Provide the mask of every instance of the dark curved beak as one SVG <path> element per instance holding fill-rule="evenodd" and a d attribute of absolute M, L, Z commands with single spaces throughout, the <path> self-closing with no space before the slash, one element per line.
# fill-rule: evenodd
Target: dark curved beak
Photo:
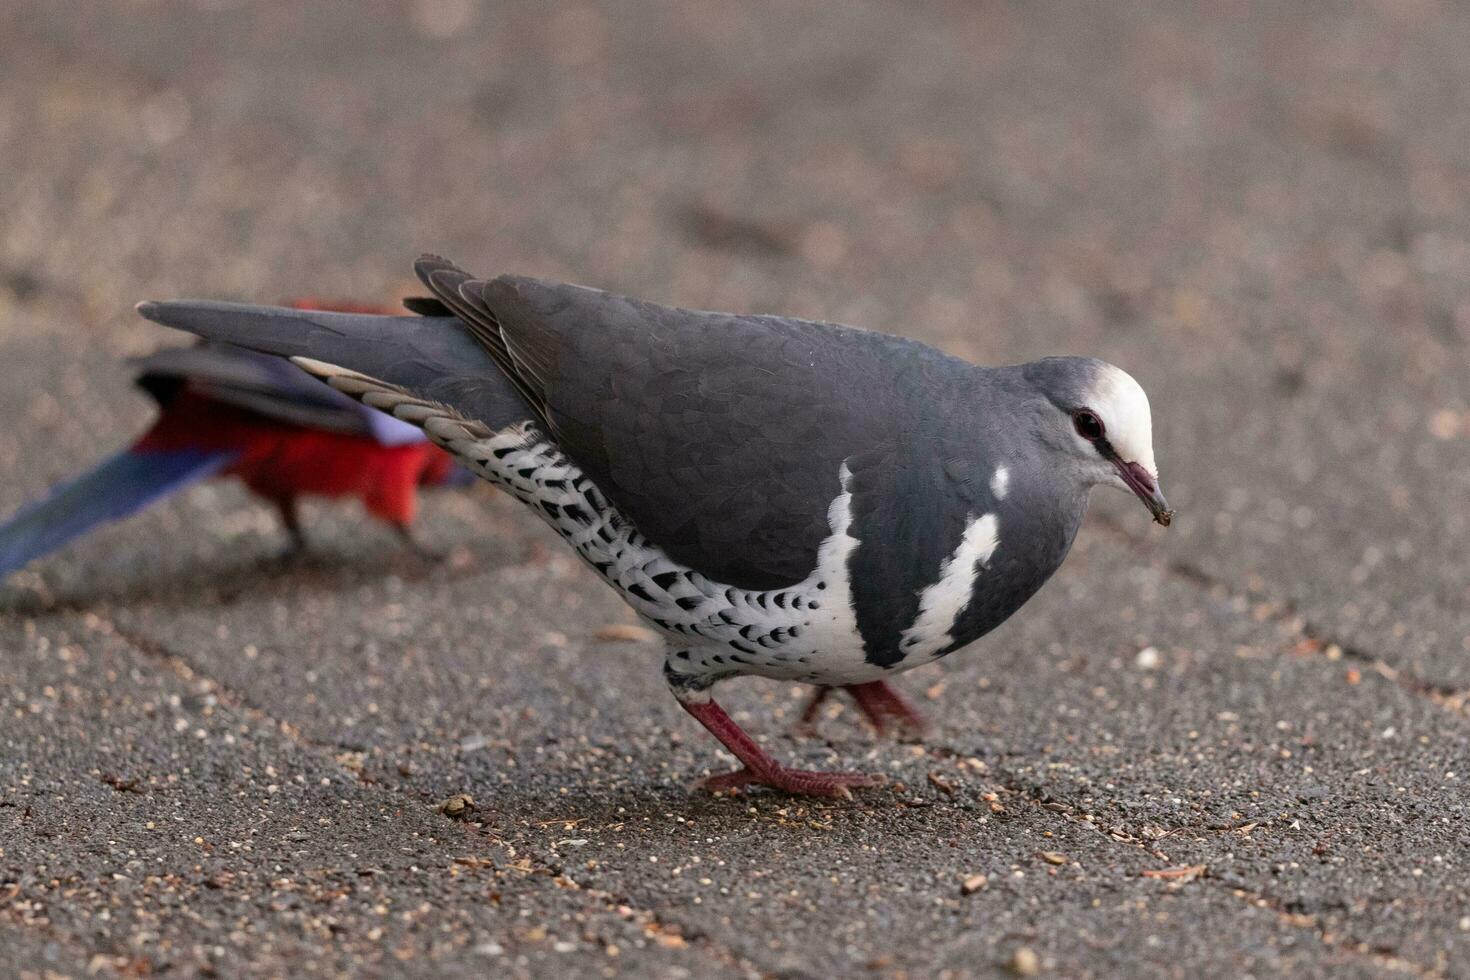
<path fill-rule="evenodd" d="M 1170 525 L 1173 514 L 1155 479 L 1137 462 L 1125 462 L 1116 457 L 1113 461 L 1124 481 L 1149 509 L 1155 522 L 1166 527 Z"/>

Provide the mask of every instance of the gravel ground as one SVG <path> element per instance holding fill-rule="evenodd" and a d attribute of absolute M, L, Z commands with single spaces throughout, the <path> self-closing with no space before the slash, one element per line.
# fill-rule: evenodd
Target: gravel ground
<path fill-rule="evenodd" d="M 627 631 L 631 615 L 538 524 L 486 488 L 429 498 L 421 531 L 444 561 L 419 561 L 350 505 L 309 508 L 314 556 L 283 566 L 273 515 L 232 485 L 209 485 L 34 565 L 0 589 L 0 971 L 7 975 L 574 976 L 1470 976 L 1470 209 L 1470 11 L 1430 0 L 1239 2 L 634 3 L 578 6 L 437 0 L 330 5 L 163 0 L 61 4 L 19 0 L 0 8 L 0 412 L 0 511 L 7 511 L 127 440 L 150 414 L 118 361 L 169 338 L 130 312 L 148 296 L 395 298 L 412 289 L 408 263 L 420 249 L 447 253 L 473 269 L 557 276 L 691 306 L 796 313 L 911 334 L 983 363 L 1087 352 L 1126 365 L 1151 392 L 1165 486 L 1181 517 L 1165 532 L 1123 496 L 1101 495 L 1069 564 L 1024 613 L 967 652 L 903 678 L 936 723 L 924 746 L 877 739 L 834 700 L 813 738 L 788 733 L 805 691 L 759 680 L 730 685 L 727 706 L 785 758 L 889 772 L 890 787 L 838 806 L 774 796 L 690 796 L 687 785 L 728 762 L 665 693 L 655 646 Z M 453 820 L 438 805 L 462 793 L 474 804 Z"/>

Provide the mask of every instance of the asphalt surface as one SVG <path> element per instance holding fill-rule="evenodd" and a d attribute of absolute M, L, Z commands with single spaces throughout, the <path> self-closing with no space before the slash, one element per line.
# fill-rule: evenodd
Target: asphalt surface
<path fill-rule="evenodd" d="M 1076 552 L 1032 605 L 974 648 L 902 679 L 935 722 L 923 746 L 877 739 L 835 700 L 813 739 L 788 734 L 804 690 L 756 680 L 729 684 L 721 700 L 783 758 L 888 772 L 890 787 L 835 806 L 764 794 L 711 798 L 686 787 L 729 761 L 666 695 L 653 643 L 617 638 L 630 614 L 535 521 L 489 490 L 430 497 L 420 530 L 444 560 L 420 562 L 351 505 L 309 508 L 313 557 L 286 565 L 272 515 L 234 486 L 209 485 L 34 565 L 0 589 L 0 971 L 7 975 L 572 976 L 1470 976 L 1470 112 L 1470 12 L 1430 0 L 1320 3 L 653 3 L 571 6 L 443 0 L 337 5 L 21 0 L 0 11 L 0 510 L 7 511 L 125 442 L 150 416 L 118 361 L 170 338 L 130 313 L 136 300 L 182 295 L 391 299 L 410 291 L 409 260 L 435 249 L 475 269 L 556 276 L 695 307 L 787 312 L 908 333 L 983 363 L 1087 352 L 1125 365 L 1151 392 L 1164 485 L 1181 516 L 1166 532 L 1126 497 L 1100 493 Z M 461 793 L 475 805 L 455 821 L 438 804 Z"/>

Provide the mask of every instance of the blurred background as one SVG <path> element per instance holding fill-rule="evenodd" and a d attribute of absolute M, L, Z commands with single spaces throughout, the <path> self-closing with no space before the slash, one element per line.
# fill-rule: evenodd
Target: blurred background
<path fill-rule="evenodd" d="M 108 420 L 145 405 L 81 369 L 162 339 L 130 312 L 139 298 L 196 295 L 266 301 L 297 294 L 386 299 L 413 288 L 407 263 L 421 250 L 439 251 L 476 270 L 550 276 L 705 309 L 781 311 L 919 336 L 982 364 L 1070 352 L 1108 357 L 1141 377 L 1156 406 L 1160 466 L 1184 517 L 1168 546 L 1215 572 L 1247 576 L 1268 560 L 1289 566 L 1276 588 L 1311 591 L 1337 616 L 1370 622 L 1405 604 L 1467 605 L 1467 338 L 1470 334 L 1470 136 L 1462 9 L 1428 0 L 1320 4 L 1309 11 L 1272 3 L 850 3 L 731 3 L 527 4 L 458 0 L 321 4 L 140 1 L 5 5 L 0 120 L 0 340 L 6 348 L 6 504 L 69 471 L 73 456 L 113 437 L 87 409 L 103 399 Z M 1341 609 L 1331 592 L 1372 583 L 1377 597 Z M 1437 573 L 1407 589 L 1394 583 L 1426 565 Z"/>
<path fill-rule="evenodd" d="M 300 295 L 386 300 L 414 289 L 408 264 L 419 251 L 438 251 L 483 274 L 509 271 L 561 278 L 698 308 L 785 312 L 918 336 L 982 364 L 1070 352 L 1108 357 L 1139 376 L 1154 401 L 1162 476 L 1184 519 L 1159 544 L 1207 573 L 1310 605 L 1316 616 L 1410 649 L 1420 666 L 1468 663 L 1470 586 L 1470 380 L 1470 68 L 1462 54 L 1470 13 L 1435 0 L 1362 0 L 1301 6 L 1263 3 L 860 2 L 551 4 L 448 0 L 319 4 L 132 0 L 89 4 L 8 3 L 0 14 L 0 342 L 5 348 L 0 457 L 7 508 L 72 471 L 149 411 L 112 364 L 165 338 L 130 312 L 139 299 L 194 294 L 265 302 Z"/>
<path fill-rule="evenodd" d="M 1151 955 L 1160 974 L 1239 953 L 1230 971 L 1338 963 L 1372 974 L 1402 952 L 1423 975 L 1468 963 L 1464 837 L 1431 821 L 1462 808 L 1470 617 L 1470 6 L 1448 0 L 1108 0 L 771 0 L 634 0 L 605 4 L 424 0 L 310 3 L 227 0 L 6 0 L 0 22 L 0 514 L 125 443 L 153 413 L 120 360 L 181 339 L 138 319 L 134 302 L 181 295 L 272 302 L 297 295 L 383 302 L 416 292 L 410 261 L 434 250 L 485 276 L 504 271 L 565 279 L 689 307 L 795 314 L 912 335 L 982 364 L 1089 353 L 1125 366 L 1150 392 L 1163 485 L 1180 516 L 1166 532 L 1124 495 L 1099 493 L 1076 555 L 1034 607 L 976 650 L 914 680 L 954 758 L 982 761 L 944 776 L 960 795 L 926 788 L 926 760 L 839 726 L 843 765 L 871 751 L 933 799 L 907 816 L 846 810 L 816 847 L 781 802 L 692 805 L 681 786 L 718 761 L 677 713 L 619 604 L 515 506 L 491 493 L 439 494 L 428 501 L 423 538 L 451 560 L 426 572 L 350 504 L 313 507 L 314 565 L 260 571 L 283 542 L 273 514 L 230 485 L 205 486 L 19 573 L 0 594 L 0 631 L 34 656 L 0 677 L 16 693 L 55 682 L 46 644 L 138 680 L 64 712 L 38 694 L 5 754 L 72 804 L 38 808 L 54 826 L 7 846 L 42 900 L 56 864 L 125 869 L 117 839 L 179 869 L 196 862 L 137 836 L 135 807 L 190 813 L 189 835 L 212 841 L 244 818 L 284 835 L 298 816 L 360 794 L 367 814 L 468 789 L 509 815 L 498 831 L 541 857 L 575 835 L 593 849 L 543 867 L 578 868 L 612 838 L 639 859 L 598 886 L 687 914 L 706 938 L 689 968 L 843 971 L 913 961 L 916 934 L 957 963 L 1005 963 L 1018 935 L 1075 973 L 1106 949 L 1120 971 Z M 649 870 L 687 832 L 679 812 L 742 841 L 752 820 L 797 855 L 842 853 L 859 874 L 818 905 L 762 906 L 772 953 L 737 926 L 752 909 Z M 235 724 L 183 782 L 201 810 L 147 795 L 79 812 L 86 772 L 177 770 L 148 700 L 181 733 Z M 517 949 L 525 926 L 444 882 L 405 887 L 440 911 L 388 934 L 422 956 L 456 928 L 484 948 Z M 1121 908 L 1160 893 L 1129 861 L 1155 866 L 1172 827 L 1170 861 L 1210 863 L 1209 890 L 1150 945 Z M 162 953 L 148 915 L 121 913 L 101 947 L 160 962 L 215 963 L 216 932 L 171 919 Z M 260 869 L 237 863 L 209 900 L 279 925 L 263 836 Z M 801 692 L 756 684 L 730 695 L 738 716 L 774 741 Z M 364 819 L 361 832 L 332 827 L 372 861 L 438 831 Z M 1112 834 L 1082 866 L 1033 866 L 1036 848 L 1089 848 L 1057 798 Z M 221 790 L 217 777 L 267 766 L 311 774 L 285 812 L 254 776 Z M 333 965 L 381 952 L 366 911 L 334 934 Z M 722 885 L 739 898 L 767 868 L 760 850 L 730 850 Z M 992 890 L 956 907 L 955 873 L 987 870 Z M 509 908 L 570 900 L 525 879 Z M 1340 836 L 1343 827 L 1391 828 L 1377 851 Z M 296 969 L 319 947 L 310 931 L 280 946 Z M 54 840 L 92 841 L 93 853 L 58 860 Z M 783 889 L 827 881 L 798 860 Z M 47 935 L 92 936 L 80 912 Z M 590 822 L 537 829 L 565 808 Z M 277 955 L 250 938 L 240 956 Z M 347 861 L 323 842 L 318 865 Z"/>

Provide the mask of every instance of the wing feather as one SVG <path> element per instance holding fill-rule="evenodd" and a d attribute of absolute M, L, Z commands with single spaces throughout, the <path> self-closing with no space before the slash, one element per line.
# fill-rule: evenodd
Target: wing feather
<path fill-rule="evenodd" d="M 942 388 L 974 368 L 913 341 L 834 325 L 782 318 L 678 310 L 577 286 L 509 276 L 476 280 L 442 260 L 427 258 L 420 261 L 420 278 L 461 318 L 537 413 L 544 428 L 641 530 L 676 559 L 721 582 L 749 588 L 777 588 L 801 580 L 814 568 L 820 542 L 830 533 L 827 509 L 840 492 L 839 470 L 850 457 L 882 458 L 885 467 L 865 467 L 863 482 L 885 500 L 884 483 L 905 466 L 930 467 L 934 403 L 944 404 Z"/>
<path fill-rule="evenodd" d="M 471 275 L 442 257 L 425 255 L 415 262 L 415 271 L 423 284 L 460 319 L 484 348 L 545 426 L 546 416 L 544 394 L 519 370 L 504 340 L 497 317 L 479 298 L 475 290 L 466 288 L 476 281 Z"/>

